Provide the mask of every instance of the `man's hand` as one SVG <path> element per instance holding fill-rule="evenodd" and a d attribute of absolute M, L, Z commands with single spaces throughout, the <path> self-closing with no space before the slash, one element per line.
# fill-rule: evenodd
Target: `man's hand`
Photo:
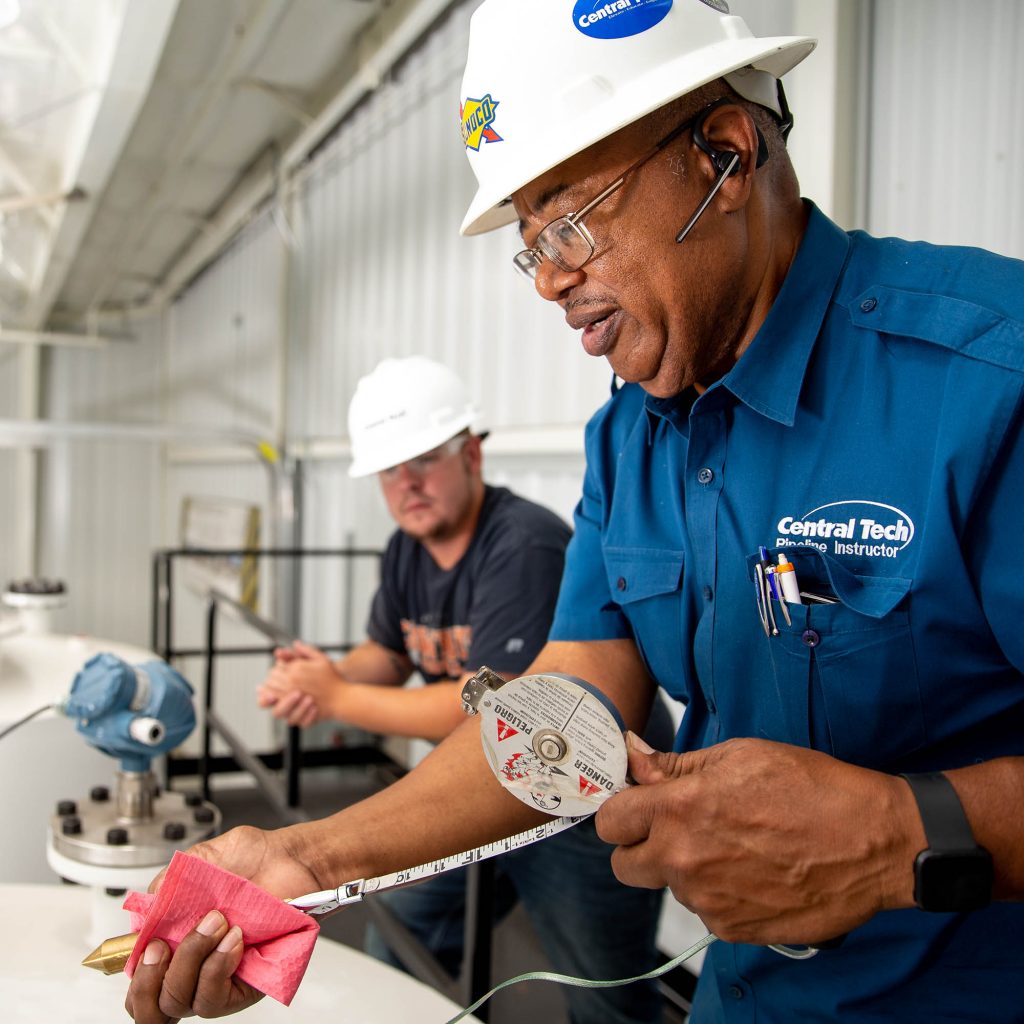
<path fill-rule="evenodd" d="M 925 847 L 924 835 L 910 789 L 898 778 L 845 764 L 819 752 L 763 740 L 737 739 L 685 755 L 656 753 L 629 733 L 629 768 L 638 785 L 608 799 L 595 819 L 602 839 L 618 846 L 611 861 L 617 877 L 626 884 L 650 888 L 667 887 L 718 936 L 730 942 L 800 944 L 826 941 L 864 922 L 881 909 L 912 905 L 912 866 L 916 852 Z"/>
<path fill-rule="evenodd" d="M 211 910 L 193 931 L 184 938 L 172 956 L 167 945 L 158 939 L 150 942 L 138 964 L 126 997 L 125 1008 L 136 1024 L 172 1024 L 183 1017 L 197 1015 L 204 1018 L 224 1016 L 249 1007 L 262 998 L 262 994 L 233 976 L 244 951 L 244 935 L 217 910 Z M 284 899 L 321 889 L 318 879 L 289 844 L 287 831 L 267 832 L 251 828 L 238 828 L 192 848 L 188 852 L 248 879 Z M 157 891 L 164 875 L 161 871 L 149 889 Z"/>
<path fill-rule="evenodd" d="M 334 707 L 345 681 L 329 657 L 317 648 L 298 641 L 291 647 L 275 650 L 275 664 L 257 690 L 257 701 L 259 706 L 270 709 L 273 715 L 291 725 L 307 727 L 319 721 L 337 717 Z"/>

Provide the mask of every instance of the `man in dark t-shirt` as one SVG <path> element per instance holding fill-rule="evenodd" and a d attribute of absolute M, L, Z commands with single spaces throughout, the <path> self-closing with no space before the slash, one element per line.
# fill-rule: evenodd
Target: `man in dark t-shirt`
<path fill-rule="evenodd" d="M 556 514 L 505 489 L 484 484 L 479 416 L 459 378 L 447 368 L 422 357 L 385 361 L 360 381 L 348 413 L 353 452 L 352 477 L 377 474 L 388 509 L 398 527 L 387 544 L 367 627 L 367 639 L 337 662 L 305 643 L 277 651 L 274 667 L 258 691 L 259 702 L 288 723 L 306 726 L 322 720 L 341 720 L 378 733 L 440 740 L 465 719 L 460 700 L 464 680 L 484 664 L 508 679 L 524 672 L 545 642 L 556 602 L 570 529 Z M 610 852 L 589 821 L 561 835 L 503 857 L 498 865 L 499 915 L 520 898 L 551 961 L 557 970 L 598 979 L 640 975 L 656 965 L 655 938 L 661 893 L 619 885 L 610 867 Z M 454 975 L 461 964 L 465 882 L 461 870 L 379 897 Z M 651 1024 L 660 1019 L 653 985 L 621 989 L 568 991 L 572 1024 Z M 369 953 L 401 966 L 372 924 L 365 944 Z M 417 671 L 428 685 L 410 690 L 401 686 Z M 598 935 L 616 937 L 614 942 L 593 942 Z M 666 715 L 664 744 L 672 737 Z"/>
<path fill-rule="evenodd" d="M 503 488 L 488 487 L 482 479 L 482 433 L 476 427 L 479 414 L 458 377 L 448 368 L 422 357 L 385 360 L 359 383 L 350 407 L 349 426 L 353 449 L 352 477 L 377 474 L 388 509 L 397 526 L 382 559 L 381 583 L 372 604 L 365 641 L 336 662 L 317 649 L 301 643 L 277 652 L 275 664 L 259 691 L 259 702 L 288 723 L 305 727 L 322 720 L 339 720 L 377 733 L 440 740 L 465 719 L 460 700 L 463 681 L 484 664 L 507 678 L 523 673 L 546 640 L 557 596 L 570 529 L 556 514 Z M 431 686 L 402 688 L 415 671 Z"/>

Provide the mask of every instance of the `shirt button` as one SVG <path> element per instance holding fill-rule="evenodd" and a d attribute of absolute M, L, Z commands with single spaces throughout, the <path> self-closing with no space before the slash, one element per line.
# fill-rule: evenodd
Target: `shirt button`
<path fill-rule="evenodd" d="M 702 591 L 704 599 L 708 602 L 712 601 L 713 597 L 713 588 L 709 585 L 705 585 Z"/>
<path fill-rule="evenodd" d="M 803 632 L 801 637 L 802 641 L 807 647 L 812 648 L 818 646 L 821 640 L 819 633 L 812 629 L 808 629 Z"/>
<path fill-rule="evenodd" d="M 616 586 L 619 591 L 622 592 L 626 590 L 628 585 L 625 577 L 620 576 L 616 582 Z"/>
<path fill-rule="evenodd" d="M 744 996 L 744 991 L 739 985 L 731 985 L 729 988 L 729 993 L 732 998 L 738 1000 L 742 999 Z"/>
<path fill-rule="evenodd" d="M 713 470 L 707 467 L 699 469 L 697 476 L 697 479 L 700 484 L 707 485 L 714 479 L 714 474 Z"/>
<path fill-rule="evenodd" d="M 870 313 L 877 307 L 877 299 L 872 297 L 864 300 L 860 305 L 861 312 Z"/>

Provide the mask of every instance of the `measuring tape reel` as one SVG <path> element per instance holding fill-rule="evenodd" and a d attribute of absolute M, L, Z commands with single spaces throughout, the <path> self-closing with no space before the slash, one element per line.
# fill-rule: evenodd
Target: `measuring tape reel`
<path fill-rule="evenodd" d="M 554 816 L 584 816 L 593 814 L 604 800 L 626 787 L 627 758 L 622 717 L 604 695 L 576 677 L 554 673 L 521 676 L 508 682 L 484 666 L 467 682 L 461 695 L 466 712 L 481 715 L 481 740 L 487 761 L 501 785 L 523 802 Z"/>

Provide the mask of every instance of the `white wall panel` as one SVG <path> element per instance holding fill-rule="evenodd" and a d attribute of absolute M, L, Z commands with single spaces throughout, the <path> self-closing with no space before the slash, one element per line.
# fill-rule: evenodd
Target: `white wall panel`
<path fill-rule="evenodd" d="M 278 361 L 282 327 L 281 294 L 283 238 L 267 212 L 251 223 L 234 244 L 175 302 L 171 317 L 171 333 L 167 356 L 166 402 L 169 421 L 221 431 L 238 430 L 273 438 L 278 408 Z"/>
<path fill-rule="evenodd" d="M 40 568 L 44 574 L 61 578 L 68 583 L 69 603 L 66 619 L 68 629 L 141 645 L 149 643 L 150 556 L 160 537 L 162 452 L 157 442 L 98 438 L 60 441 L 51 445 L 43 455 L 41 479 Z M 103 349 L 53 349 L 46 354 L 46 418 L 63 422 L 135 425 L 159 423 L 161 407 L 161 323 L 158 318 L 132 324 L 133 341 L 120 342 Z"/>
<path fill-rule="evenodd" d="M 10 343 L 0 343 L 0 418 L 12 418 L 18 416 L 20 411 L 20 399 L 18 387 L 18 369 L 20 357 L 25 350 L 25 345 Z"/>
<path fill-rule="evenodd" d="M 350 481 L 339 462 L 320 462 L 307 467 L 305 477 L 304 545 L 310 548 L 336 548 L 350 547 L 381 549 L 392 528 L 374 479 Z M 325 644 L 362 640 L 370 600 L 379 580 L 378 561 L 372 558 L 357 558 L 350 562 L 330 557 L 304 561 L 302 595 L 303 631 L 311 640 Z"/>
<path fill-rule="evenodd" d="M 16 449 L 0 446 L 0 535 L 6 539 L 0 546 L 0 586 L 4 586 L 17 574 L 20 563 L 19 553 L 15 551 L 12 539 L 16 536 L 18 527 L 18 497 L 15 487 L 18 455 Z M 0 343 L 0 418 L 18 418 L 21 414 L 18 384 L 20 359 L 23 353 L 24 345 Z"/>
<path fill-rule="evenodd" d="M 898 3 L 874 3 L 872 92 L 868 229 L 873 233 L 955 244 L 978 245 L 1019 258 L 1024 257 L 1024 189 L 1020 186 L 1024 154 L 1021 111 L 1024 106 L 1024 73 L 1019 56 L 1024 49 L 1024 6 L 1016 0 L 981 0 L 968 4 L 950 0 L 902 0 Z"/>

